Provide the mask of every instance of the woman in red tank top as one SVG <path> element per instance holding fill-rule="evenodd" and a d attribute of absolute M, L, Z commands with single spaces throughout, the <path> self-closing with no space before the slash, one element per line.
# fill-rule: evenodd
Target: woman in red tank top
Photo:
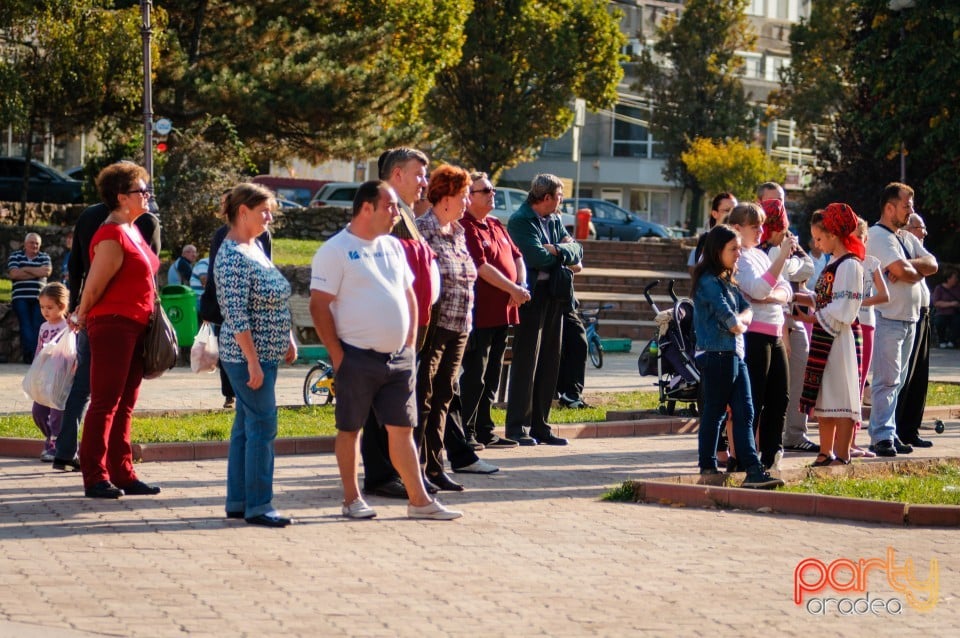
<path fill-rule="evenodd" d="M 161 488 L 141 482 L 134 471 L 130 432 L 132 415 L 143 376 L 143 350 L 144 334 L 154 306 L 155 286 L 154 277 L 159 268 L 159 261 L 133 222 L 147 210 L 150 193 L 147 184 L 149 177 L 143 168 L 130 162 L 120 162 L 104 168 L 96 179 L 101 198 L 112 211 L 90 242 L 90 267 L 74 322 L 80 327 L 86 327 L 91 351 L 90 377 L 91 401 L 85 420 L 80 448 L 80 462 L 86 496 L 94 498 L 118 498 L 123 495 L 156 495 Z"/>

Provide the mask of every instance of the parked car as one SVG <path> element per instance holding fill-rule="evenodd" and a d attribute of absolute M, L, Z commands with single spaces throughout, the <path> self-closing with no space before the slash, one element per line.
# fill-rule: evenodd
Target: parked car
<path fill-rule="evenodd" d="M 282 197 L 278 197 L 277 200 L 278 208 L 285 211 L 288 210 L 293 210 L 305 208 L 299 203 Z"/>
<path fill-rule="evenodd" d="M 268 175 L 260 175 L 251 179 L 251 182 L 262 185 L 272 190 L 278 197 L 295 202 L 301 206 L 306 206 L 317 192 L 328 182 L 324 180 L 319 180 Z"/>
<path fill-rule="evenodd" d="M 354 199 L 361 182 L 332 182 L 326 184 L 320 188 L 309 203 L 309 207 L 313 208 L 327 206 L 335 206 L 348 208 L 352 208 Z"/>
<path fill-rule="evenodd" d="M 528 192 L 518 189 L 498 186 L 494 201 L 494 208 L 491 214 L 498 218 L 506 225 L 510 217 L 526 200 Z M 575 235 L 576 216 L 565 210 L 561 215 L 562 222 L 571 236 Z M 588 239 L 597 239 L 597 230 L 592 221 L 588 231 Z"/>
<path fill-rule="evenodd" d="M 597 239 L 604 239 L 624 241 L 635 241 L 645 237 L 652 237 L 671 238 L 670 232 L 662 225 L 644 220 L 637 215 L 605 200 L 590 198 L 579 198 L 576 203 L 573 199 L 564 200 L 561 205 L 562 210 L 568 213 L 573 213 L 575 203 L 581 208 L 587 208 L 591 210 L 592 216 L 591 220 L 596 229 Z"/>
<path fill-rule="evenodd" d="M 27 202 L 68 203 L 82 203 L 82 181 L 72 179 L 60 171 L 35 160 L 31 160 L 27 196 Z M 15 202 L 20 201 L 23 188 L 25 159 L 17 157 L 0 157 L 0 201 Z"/>

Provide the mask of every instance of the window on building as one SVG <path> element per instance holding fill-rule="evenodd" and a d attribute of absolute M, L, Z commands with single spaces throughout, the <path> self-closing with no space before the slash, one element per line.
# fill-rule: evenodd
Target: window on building
<path fill-rule="evenodd" d="M 613 129 L 613 157 L 656 158 L 662 156 L 661 145 L 655 142 L 648 128 L 648 124 L 651 113 L 649 107 L 628 106 L 619 104 L 615 107 L 615 119 Z"/>
<path fill-rule="evenodd" d="M 765 16 L 765 0 L 751 0 L 748 5 L 745 11 L 747 15 L 760 16 Z"/>
<path fill-rule="evenodd" d="M 780 70 L 789 66 L 790 62 L 790 58 L 781 56 L 770 55 L 765 58 L 765 80 L 772 82 L 780 82 Z"/>
<path fill-rule="evenodd" d="M 666 191 L 658 191 L 635 189 L 631 189 L 629 209 L 635 212 L 645 219 L 668 226 L 672 225 L 669 215 L 670 211 L 670 193 Z"/>
<path fill-rule="evenodd" d="M 738 52 L 738 55 L 744 60 L 744 64 L 741 70 L 741 74 L 744 78 L 753 79 L 763 79 L 762 68 L 762 63 L 763 59 L 761 54 L 749 52 Z"/>

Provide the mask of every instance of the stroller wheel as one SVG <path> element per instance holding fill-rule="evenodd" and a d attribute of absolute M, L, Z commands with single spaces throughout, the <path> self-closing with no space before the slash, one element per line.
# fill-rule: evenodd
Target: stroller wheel
<path fill-rule="evenodd" d="M 699 411 L 696 403 L 692 403 L 688 405 L 688 411 L 691 416 L 695 417 L 699 416 Z"/>
<path fill-rule="evenodd" d="M 944 432 L 945 428 L 944 422 L 942 420 L 938 419 L 935 422 L 935 429 L 936 433 L 941 434 Z"/>

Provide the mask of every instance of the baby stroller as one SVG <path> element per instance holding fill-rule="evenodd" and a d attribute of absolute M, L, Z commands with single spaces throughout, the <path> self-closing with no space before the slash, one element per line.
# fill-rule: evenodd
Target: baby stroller
<path fill-rule="evenodd" d="M 695 335 L 693 325 L 693 304 L 689 299 L 677 297 L 674 290 L 675 281 L 671 280 L 668 285 L 668 292 L 673 301 L 673 308 L 661 311 L 653 300 L 649 292 L 661 282 L 655 281 L 645 287 L 643 293 L 648 303 L 657 314 L 658 333 L 645 347 L 638 360 L 639 375 L 644 376 L 656 376 L 659 393 L 659 409 L 660 414 L 673 415 L 677 402 L 686 402 L 691 415 L 698 416 L 697 402 L 699 393 L 700 374 L 694 362 L 695 348 Z"/>

